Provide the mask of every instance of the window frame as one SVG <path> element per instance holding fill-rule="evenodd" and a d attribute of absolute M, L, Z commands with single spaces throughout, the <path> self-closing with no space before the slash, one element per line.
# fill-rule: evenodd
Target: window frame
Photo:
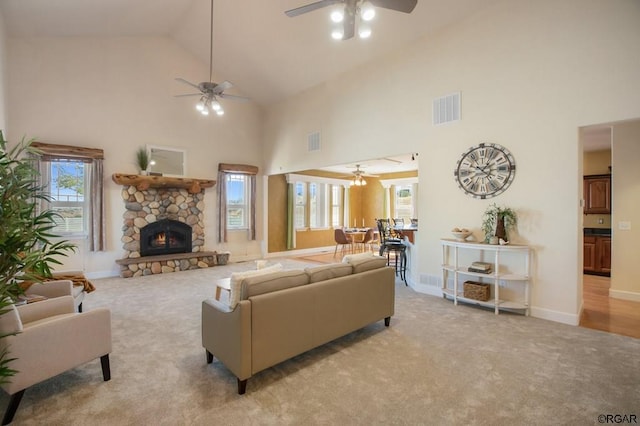
<path fill-rule="evenodd" d="M 226 226 L 229 231 L 244 231 L 249 229 L 251 225 L 249 216 L 250 210 L 250 196 L 251 198 L 250 190 L 249 175 L 238 173 L 228 173 L 225 177 L 225 181 L 227 197 L 225 209 L 226 209 Z M 242 181 L 243 187 L 243 203 L 231 203 L 229 196 L 231 192 L 229 186 L 232 181 Z M 243 211 L 242 216 L 243 220 L 241 224 L 237 225 L 231 224 L 230 221 L 233 216 L 229 213 L 231 209 L 239 210 Z"/>
<path fill-rule="evenodd" d="M 90 171 L 89 166 L 90 164 L 85 161 L 73 159 L 55 159 L 51 160 L 41 160 L 41 163 L 47 167 L 41 167 L 40 182 L 47 194 L 49 199 L 46 203 L 46 209 L 58 212 L 61 208 L 80 207 L 82 211 L 81 229 L 78 231 L 73 230 L 71 231 L 65 230 L 58 224 L 51 230 L 57 235 L 62 238 L 75 239 L 82 239 L 88 237 L 89 233 L 89 225 L 90 205 L 89 198 L 90 188 L 89 175 Z M 62 167 L 62 163 L 75 165 L 82 164 L 83 192 L 81 202 L 61 201 L 56 201 L 56 196 L 60 196 L 60 188 L 57 194 L 53 194 L 53 167 Z M 59 218 L 55 218 L 55 222 L 59 223 Z"/>

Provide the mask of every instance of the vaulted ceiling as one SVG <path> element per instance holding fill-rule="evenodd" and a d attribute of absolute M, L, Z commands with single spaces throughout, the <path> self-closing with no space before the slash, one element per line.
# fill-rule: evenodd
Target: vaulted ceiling
<path fill-rule="evenodd" d="M 372 26 L 374 35 L 365 41 L 356 37 L 345 41 L 333 41 L 330 36 L 329 8 L 324 8 L 293 18 L 287 17 L 283 12 L 306 4 L 314 0 L 214 0 L 214 25 L 213 67 L 215 80 L 230 80 L 235 86 L 229 93 L 249 96 L 257 103 L 267 105 L 302 91 L 428 35 L 472 14 L 492 0 L 420 0 L 412 13 L 408 14 L 379 9 Z M 210 0 L 2 0 L 0 4 L 9 37 L 51 37 L 72 36 L 89 37 L 148 36 L 168 36 L 209 64 Z M 208 80 L 208 75 L 203 75 L 200 81 Z"/>

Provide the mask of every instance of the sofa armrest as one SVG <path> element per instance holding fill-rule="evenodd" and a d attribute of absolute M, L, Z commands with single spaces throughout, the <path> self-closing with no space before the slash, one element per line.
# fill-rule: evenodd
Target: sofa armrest
<path fill-rule="evenodd" d="M 202 346 L 217 358 L 240 380 L 248 379 L 252 375 L 251 368 L 251 302 L 247 300 L 240 301 L 232 311 L 227 304 L 211 299 L 203 300 L 202 307 Z"/>
<path fill-rule="evenodd" d="M 56 280 L 52 281 L 48 281 L 40 283 L 33 283 L 25 292 L 26 295 L 33 294 L 40 295 L 49 298 L 59 297 L 63 296 L 72 295 L 72 289 L 73 285 L 72 281 L 68 280 Z"/>
<path fill-rule="evenodd" d="M 73 296 L 63 296 L 19 306 L 17 308 L 19 314 L 23 325 L 24 326 L 31 322 L 58 315 L 72 313 L 75 311 Z"/>

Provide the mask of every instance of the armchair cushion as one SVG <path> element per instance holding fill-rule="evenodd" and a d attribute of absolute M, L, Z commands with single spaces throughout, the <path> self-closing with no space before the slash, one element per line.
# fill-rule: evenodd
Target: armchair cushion
<path fill-rule="evenodd" d="M 14 305 L 10 305 L 7 309 L 5 313 L 0 315 L 0 335 L 3 336 L 19 333 L 23 331 L 23 328 L 18 311 Z"/>

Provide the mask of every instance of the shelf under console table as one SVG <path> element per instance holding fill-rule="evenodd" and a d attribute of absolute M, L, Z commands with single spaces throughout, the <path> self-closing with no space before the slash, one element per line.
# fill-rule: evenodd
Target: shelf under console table
<path fill-rule="evenodd" d="M 442 291 L 443 297 L 452 299 L 456 306 L 460 302 L 493 308 L 496 315 L 502 310 L 515 311 L 529 315 L 530 305 L 530 291 L 531 277 L 530 266 L 531 250 L 529 246 L 512 244 L 504 245 L 493 245 L 482 243 L 461 241 L 450 239 L 441 239 L 442 253 Z M 491 296 L 486 300 L 478 300 L 464 295 L 464 281 L 469 279 L 479 280 L 478 282 L 489 286 Z M 488 273 L 469 271 L 470 259 L 484 261 L 492 264 L 492 270 Z M 501 288 L 503 293 L 507 293 L 507 297 L 501 296 Z M 518 293 L 524 293 L 519 297 L 513 297 Z"/>

